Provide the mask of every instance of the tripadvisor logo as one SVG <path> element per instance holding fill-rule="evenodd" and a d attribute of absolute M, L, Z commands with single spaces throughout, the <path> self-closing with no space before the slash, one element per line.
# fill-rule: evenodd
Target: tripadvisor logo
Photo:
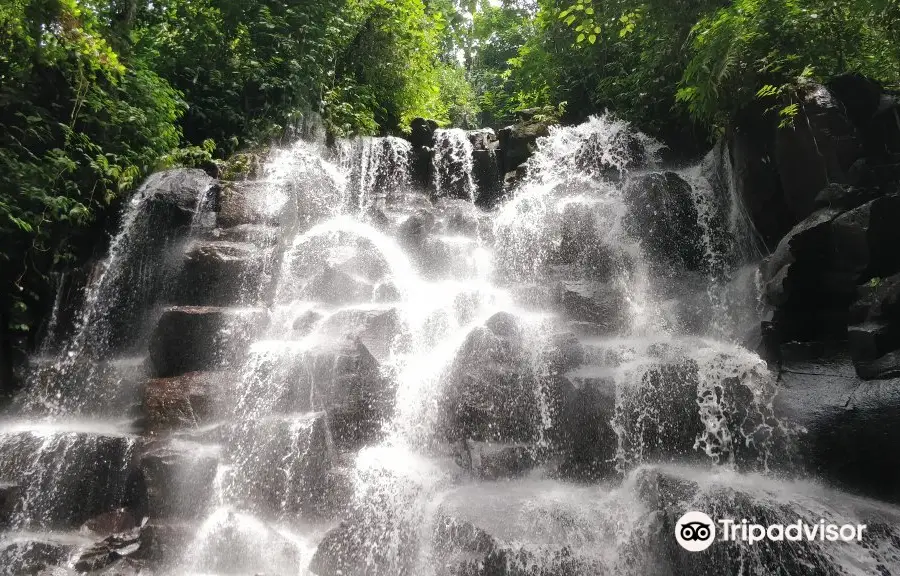
<path fill-rule="evenodd" d="M 849 524 L 839 525 L 826 523 L 824 519 L 817 523 L 811 524 L 799 519 L 791 524 L 774 524 L 767 526 L 753 523 L 745 519 L 738 521 L 730 519 L 721 519 L 715 522 L 706 514 L 698 511 L 691 511 L 684 514 L 677 522 L 675 528 L 675 540 L 685 549 L 692 552 L 700 552 L 710 547 L 716 538 L 717 531 L 721 533 L 721 541 L 743 541 L 752 545 L 765 539 L 771 541 L 841 541 L 845 542 L 860 541 L 867 526 L 863 524 Z"/>

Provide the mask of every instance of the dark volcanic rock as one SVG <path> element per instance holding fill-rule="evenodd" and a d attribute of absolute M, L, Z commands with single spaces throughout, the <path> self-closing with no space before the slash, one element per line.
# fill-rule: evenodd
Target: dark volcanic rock
<path fill-rule="evenodd" d="M 361 278 L 355 276 L 328 265 L 326 268 L 309 280 L 302 290 L 300 295 L 305 299 L 335 305 L 344 305 L 373 302 L 373 286 Z"/>
<path fill-rule="evenodd" d="M 562 282 L 556 288 L 555 300 L 567 317 L 578 322 L 586 322 L 592 324 L 594 334 L 612 333 L 621 328 L 627 316 L 627 300 L 619 287 L 611 285 L 587 282 Z"/>
<path fill-rule="evenodd" d="M 134 554 L 139 550 L 141 545 L 140 528 L 135 528 L 108 536 L 102 541 L 92 546 L 80 554 L 74 565 L 76 570 L 87 572 L 100 570 L 120 560 Z"/>
<path fill-rule="evenodd" d="M 499 158 L 497 150 L 489 149 L 473 151 L 473 160 L 472 174 L 474 183 L 476 187 L 476 202 L 480 207 L 490 208 L 497 204 L 501 197 L 503 190 L 503 181 Z"/>
<path fill-rule="evenodd" d="M 702 480 L 683 471 L 651 468 L 641 471 L 636 479 L 639 493 L 652 512 L 643 545 L 656 560 L 657 569 L 666 567 L 661 573 L 712 576 L 723 574 L 766 574 L 781 573 L 801 576 L 844 575 L 846 567 L 842 554 L 833 554 L 835 545 L 855 549 L 849 552 L 860 566 L 893 566 L 900 551 L 896 526 L 898 510 L 887 510 L 869 501 L 833 491 L 812 495 L 797 492 L 793 488 L 768 480 L 761 480 L 757 485 L 735 476 L 712 481 Z M 746 520 L 763 526 L 796 524 L 799 519 L 810 525 L 818 523 L 820 518 L 840 524 L 867 525 L 862 542 L 797 541 L 764 539 L 752 544 L 739 540 L 723 541 L 721 519 Z M 673 535 L 680 517 L 689 510 L 703 511 L 717 522 L 716 541 L 703 553 L 692 553 L 680 547 Z M 852 513 L 833 503 L 853 500 Z"/>
<path fill-rule="evenodd" d="M 393 402 L 393 392 L 389 380 L 381 375 L 379 363 L 359 340 L 342 338 L 332 340 L 320 338 L 312 348 L 297 350 L 289 348 L 270 354 L 256 367 L 256 371 L 248 385 L 261 387 L 251 391 L 261 413 L 283 414 L 301 414 L 309 412 L 324 412 L 332 440 L 338 449 L 353 449 L 377 438 L 383 423 L 390 415 Z"/>
<path fill-rule="evenodd" d="M 224 241 L 193 242 L 185 252 L 185 257 L 177 288 L 177 301 L 184 305 L 202 305 L 225 306 L 243 304 L 255 304 L 260 292 L 263 276 L 265 257 L 253 244 Z"/>
<path fill-rule="evenodd" d="M 139 500 L 139 507 L 155 520 L 192 520 L 201 518 L 206 511 L 213 492 L 213 486 L 219 461 L 218 455 L 208 447 L 180 441 L 152 443 L 144 451 L 139 460 L 137 473 L 134 481 Z"/>
<path fill-rule="evenodd" d="M 144 408 L 147 432 L 155 433 L 184 428 L 195 428 L 206 424 L 212 415 L 214 402 L 227 382 L 235 380 L 237 376 L 233 373 L 225 372 L 193 372 L 171 378 L 155 379 L 147 382 L 144 392 Z"/>
<path fill-rule="evenodd" d="M 106 512 L 85 522 L 81 527 L 82 532 L 87 531 L 102 537 L 125 532 L 131 530 L 137 526 L 138 522 L 132 510 L 125 508 L 119 508 L 110 512 Z"/>
<path fill-rule="evenodd" d="M 9 576 L 36 575 L 47 569 L 63 565 L 78 548 L 77 544 L 57 542 L 50 540 L 43 541 L 35 539 L 30 541 L 16 541 L 0 543 L 0 575 Z"/>
<path fill-rule="evenodd" d="M 216 181 L 202 170 L 180 168 L 153 173 L 142 185 L 137 197 L 146 198 L 150 205 L 152 224 L 168 230 L 183 226 L 188 226 L 194 218 L 200 201 L 217 187 Z"/>
<path fill-rule="evenodd" d="M 645 166 L 649 160 L 645 145 L 636 133 L 631 131 L 619 131 L 610 138 L 603 134 L 594 134 L 582 142 L 578 149 L 574 153 L 575 161 L 580 170 L 597 177 L 621 177 L 625 172 Z M 610 151 L 615 151 L 615 157 L 610 155 Z"/>
<path fill-rule="evenodd" d="M 443 427 L 449 440 L 471 439 L 479 441 L 514 442 L 527 442 L 533 439 L 539 415 L 534 380 L 526 354 L 517 320 L 509 313 L 498 313 L 490 318 L 485 325 L 474 329 L 467 337 L 446 375 L 445 395 L 441 399 Z"/>
<path fill-rule="evenodd" d="M 354 308 L 341 310 L 329 316 L 322 324 L 317 332 L 336 338 L 347 338 L 358 339 L 376 358 L 381 359 L 387 358 L 396 338 L 400 335 L 403 328 L 401 315 L 396 308 L 380 309 L 360 309 Z"/>
<path fill-rule="evenodd" d="M 821 357 L 812 361 L 785 360 L 781 375 L 781 386 L 775 399 L 775 410 L 781 420 L 803 428 L 796 438 L 795 463 L 816 476 L 853 491 L 894 502 L 900 502 L 900 459 L 896 452 L 883 448 L 900 442 L 900 432 L 894 422 L 900 406 L 900 382 L 897 378 L 871 382 L 862 382 L 848 358 L 839 357 Z"/>
<path fill-rule="evenodd" d="M 502 173 L 514 171 L 521 165 L 527 161 L 536 149 L 537 138 L 549 135 L 549 125 L 543 122 L 530 120 L 500 129 L 498 134 L 500 146 Z"/>
<path fill-rule="evenodd" d="M 208 370 L 237 365 L 243 356 L 250 341 L 250 336 L 268 319 L 266 309 L 175 306 L 165 309 L 159 319 L 150 341 L 150 357 L 158 377 L 169 377 L 188 372 Z"/>
<path fill-rule="evenodd" d="M 825 86 L 813 84 L 799 88 L 801 106 L 791 128 L 781 129 L 776 132 L 775 149 L 775 158 L 788 208 L 798 220 L 804 218 L 814 210 L 814 201 L 820 190 L 830 183 L 848 183 L 848 170 L 863 154 L 862 140 L 856 128 L 847 116 L 842 105 Z"/>
<path fill-rule="evenodd" d="M 134 439 L 127 434 L 93 433 L 72 430 L 42 431 L 38 428 L 33 432 L 26 430 L 0 435 L 0 466 L 14 486 L 7 493 L 7 507 L 11 505 L 16 524 L 34 530 L 77 526 L 103 512 L 121 507 L 126 497 L 126 488 L 129 471 L 132 465 Z"/>
<path fill-rule="evenodd" d="M 693 199 L 690 185 L 674 172 L 654 173 L 630 182 L 625 192 L 625 198 L 629 211 L 624 223 L 626 230 L 634 237 L 640 239 L 645 252 L 653 262 L 674 265 L 682 269 L 695 270 L 700 269 L 704 262 L 702 239 L 703 232 L 698 222 L 698 215 Z"/>
<path fill-rule="evenodd" d="M 900 228 L 897 224 L 900 220 L 900 194 L 878 198 L 840 216 L 834 220 L 834 231 L 837 266 L 844 270 L 850 270 L 864 275 L 863 279 L 879 276 L 887 276 L 900 270 L 900 252 L 896 248 L 900 243 Z"/>
<path fill-rule="evenodd" d="M 410 123 L 411 132 L 409 139 L 411 144 L 415 147 L 433 147 L 434 143 L 434 133 L 438 126 L 435 121 L 421 118 L 414 118 Z"/>
<path fill-rule="evenodd" d="M 339 576 L 353 574 L 369 576 L 414 576 L 413 563 L 415 552 L 415 542 L 412 530 L 387 525 L 379 527 L 367 525 L 361 519 L 353 518 L 343 522 L 328 532 L 319 544 L 308 568 L 317 576 Z"/>

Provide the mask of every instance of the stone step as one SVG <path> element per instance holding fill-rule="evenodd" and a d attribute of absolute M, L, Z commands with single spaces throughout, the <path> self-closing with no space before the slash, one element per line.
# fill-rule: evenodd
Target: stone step
<path fill-rule="evenodd" d="M 185 251 L 184 260 L 173 299 L 183 305 L 208 306 L 255 305 L 260 299 L 266 287 L 268 278 L 265 272 L 267 267 L 271 267 L 274 254 L 272 250 L 264 250 L 249 242 L 236 242 L 221 240 L 192 242 Z"/>
<path fill-rule="evenodd" d="M 0 576 L 15 576 L 29 574 L 46 574 L 48 570 L 65 565 L 84 548 L 93 544 L 93 538 L 78 532 L 50 532 L 46 533 L 26 532 L 8 532 L 0 535 Z"/>
<path fill-rule="evenodd" d="M 214 495 L 216 477 L 221 459 L 220 446 L 174 439 L 165 441 L 150 441 L 142 446 L 136 470 L 138 491 L 136 508 L 141 515 L 151 515 L 155 521 L 187 521 L 200 519 L 208 512 Z"/>
<path fill-rule="evenodd" d="M 248 364 L 253 367 L 241 384 L 243 395 L 242 418 L 249 414 L 259 418 L 275 414 L 286 414 L 319 411 L 326 412 L 330 434 L 335 446 L 340 450 L 357 447 L 376 438 L 385 419 L 389 417 L 393 396 L 389 381 L 382 376 L 378 362 L 361 342 L 348 339 L 331 340 L 314 339 L 300 342 L 284 341 L 262 342 L 255 346 Z"/>
<path fill-rule="evenodd" d="M 341 455 L 332 444 L 334 436 L 329 416 L 322 411 L 296 414 L 281 414 L 254 418 L 231 426 L 227 441 L 223 446 L 223 456 L 229 464 L 221 473 L 219 482 L 230 503 L 244 509 L 277 516 L 302 514 L 306 518 L 332 518 L 351 500 L 353 488 Z"/>
<path fill-rule="evenodd" d="M 164 309 L 153 332 L 150 343 L 150 354 L 154 375 L 158 377 L 170 377 L 189 372 L 220 369 L 239 366 L 253 337 L 268 321 L 268 311 L 262 308 L 234 308 L 194 306 L 172 306 Z"/>
<path fill-rule="evenodd" d="M 129 423 L 105 423 L 93 421 L 45 421 L 9 421 L 0 428 L 0 478 L 8 488 L 5 505 L 8 524 L 27 529 L 66 529 L 75 527 L 102 512 L 120 507 L 127 496 L 128 478 L 132 465 L 136 438 L 131 432 Z"/>
<path fill-rule="evenodd" d="M 221 371 L 211 372 L 191 372 L 176 377 L 154 379 L 146 382 L 143 394 L 143 406 L 145 433 L 155 435 L 181 429 L 195 430 L 210 424 L 217 412 L 216 408 L 225 400 L 226 392 L 236 388 L 235 382 L 241 377 L 235 372 Z"/>
<path fill-rule="evenodd" d="M 246 181 L 244 182 L 229 182 L 222 187 L 219 193 L 218 200 L 217 225 L 223 228 L 228 228 L 248 224 L 279 225 L 280 210 L 267 202 L 267 192 L 271 185 L 265 182 L 257 181 Z"/>

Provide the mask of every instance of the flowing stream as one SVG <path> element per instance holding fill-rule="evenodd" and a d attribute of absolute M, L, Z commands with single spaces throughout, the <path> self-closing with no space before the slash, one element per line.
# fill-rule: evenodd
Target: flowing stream
<path fill-rule="evenodd" d="M 658 160 L 660 145 L 609 115 L 575 127 L 553 128 L 529 162 L 528 174 L 508 200 L 489 212 L 476 207 L 471 142 L 462 130 L 439 130 L 435 137 L 431 192 L 416 189 L 410 176 L 413 152 L 406 140 L 373 137 L 338 143 L 336 150 L 302 141 L 272 153 L 258 178 L 223 190 L 217 203 L 208 199 L 211 185 L 201 186 L 181 231 L 161 232 L 151 206 L 152 179 L 128 207 L 106 262 L 87 290 L 80 322 L 61 352 L 35 359 L 34 377 L 0 423 L 0 478 L 9 520 L 0 539 L 0 574 L 18 574 L 40 564 L 73 568 L 98 536 L 84 522 L 124 506 L 142 528 L 141 553 L 123 552 L 163 574 L 474 575 L 714 574 L 722 565 L 744 574 L 888 574 L 900 569 L 897 507 L 833 490 L 791 472 L 800 429 L 774 412 L 778 383 L 760 358 L 742 345 L 747 331 L 759 322 L 753 242 L 714 153 L 696 165 L 669 170 Z M 721 555 L 699 560 L 673 548 L 671 516 L 693 508 L 727 517 L 867 523 L 876 527 L 874 540 L 848 543 L 814 542 L 790 546 L 721 544 Z"/>

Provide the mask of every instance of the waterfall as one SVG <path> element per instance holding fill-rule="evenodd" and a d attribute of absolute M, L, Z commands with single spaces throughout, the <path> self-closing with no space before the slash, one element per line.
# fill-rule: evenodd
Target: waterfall
<path fill-rule="evenodd" d="M 475 202 L 475 187 L 472 174 L 473 160 L 473 147 L 465 131 L 458 129 L 440 129 L 435 132 L 434 163 L 433 167 L 435 192 L 437 197 L 450 197 L 467 199 Z"/>
<path fill-rule="evenodd" d="M 758 320 L 756 278 L 746 252 L 748 230 L 735 224 L 734 202 L 716 152 L 694 165 L 671 170 L 661 161 L 661 145 L 610 114 L 539 138 L 525 177 L 503 204 L 488 212 L 475 205 L 471 141 L 461 129 L 436 131 L 430 190 L 411 179 L 413 148 L 396 137 L 339 141 L 333 149 L 303 141 L 271 151 L 261 172 L 248 181 L 219 183 L 215 198 L 204 202 L 213 182 L 173 187 L 154 177 L 129 205 L 104 267 L 88 291 L 79 329 L 59 362 L 90 357 L 96 367 L 67 380 L 38 375 L 0 425 L 0 493 L 16 504 L 9 519 L 0 514 L 0 574 L 23 572 L 38 566 L 150 569 L 159 574 L 267 574 L 392 576 L 731 573 L 870 573 L 878 566 L 897 567 L 900 508 L 822 486 L 795 468 L 803 430 L 776 409 L 779 383 L 756 353 L 742 346 L 744 328 Z M 716 543 L 715 554 L 686 556 L 668 533 L 687 509 L 735 517 L 879 524 L 871 541 L 842 543 L 837 553 L 823 543 Z M 167 235 L 152 212 L 178 189 L 193 189 L 193 199 L 165 217 L 181 217 L 180 232 Z M 136 323 L 126 347 L 115 342 L 121 320 Z M 145 230 L 160 230 L 149 246 L 164 256 L 147 260 Z M 97 555 L 98 540 L 117 551 Z"/>

